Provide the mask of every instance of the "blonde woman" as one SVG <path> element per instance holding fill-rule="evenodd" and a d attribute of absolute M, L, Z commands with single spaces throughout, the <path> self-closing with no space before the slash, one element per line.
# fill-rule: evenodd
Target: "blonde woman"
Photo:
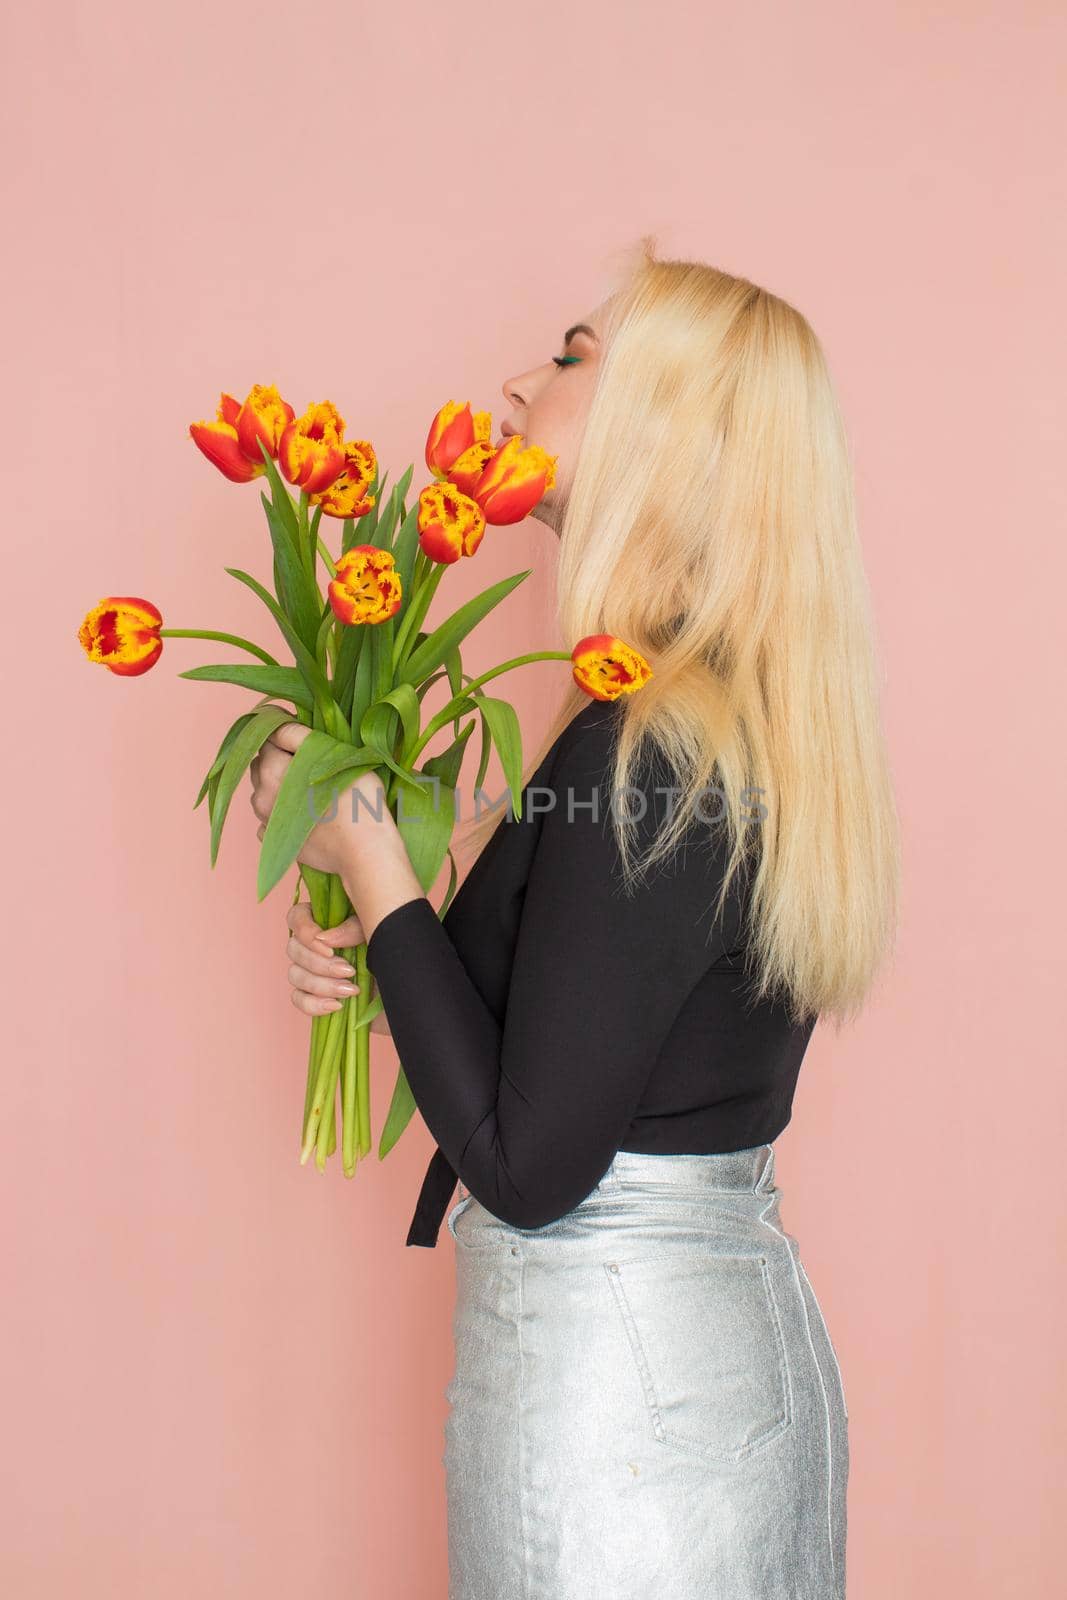
<path fill-rule="evenodd" d="M 432 1247 L 458 1178 L 461 1196 L 446 1217 L 456 1250 L 455 1368 L 445 1431 L 451 1600 L 839 1600 L 845 1594 L 847 1411 L 836 1355 L 795 1239 L 782 1226 L 772 1143 L 788 1123 L 798 1071 L 817 1018 L 840 1025 L 858 1012 L 894 939 L 898 885 L 898 840 L 846 438 L 822 349 L 801 313 L 755 284 L 700 263 L 657 259 L 648 241 L 606 300 L 568 330 L 562 349 L 503 385 L 511 414 L 504 426 L 557 456 L 557 478 L 535 514 L 558 532 L 560 636 L 616 635 L 646 656 L 654 675 L 638 692 L 599 702 L 573 687 L 531 765 L 518 822 L 500 806 L 469 832 L 480 851 L 442 921 L 420 887 L 375 779 L 363 777 L 358 826 L 347 803 L 313 832 L 301 859 L 344 876 L 356 917 L 324 931 L 301 904 L 289 912 L 292 998 L 310 1016 L 337 1006 L 353 984 L 332 951 L 364 940 L 396 1049 L 436 1145 L 407 1241 Z M 253 808 L 264 823 L 301 730 L 290 726 L 265 745 L 253 771 Z"/>

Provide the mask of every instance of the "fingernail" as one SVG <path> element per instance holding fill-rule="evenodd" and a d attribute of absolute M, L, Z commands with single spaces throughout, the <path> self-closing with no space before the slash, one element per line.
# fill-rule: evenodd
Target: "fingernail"
<path fill-rule="evenodd" d="M 342 960 L 338 960 L 333 963 L 333 969 L 335 973 L 350 975 L 354 973 L 355 969 L 352 965 Z"/>
<path fill-rule="evenodd" d="M 354 995 L 359 992 L 357 986 L 347 982 L 338 982 L 337 987 L 339 992 L 349 995 Z"/>

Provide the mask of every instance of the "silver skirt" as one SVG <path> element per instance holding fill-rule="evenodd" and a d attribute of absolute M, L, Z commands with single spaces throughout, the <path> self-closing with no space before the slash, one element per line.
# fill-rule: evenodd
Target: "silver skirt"
<path fill-rule="evenodd" d="M 446 1392 L 445 1452 L 450 1600 L 844 1600 L 848 1460 L 847 1406 L 836 1355 L 794 1238 L 781 1228 L 771 1144 L 726 1154 L 669 1156 L 620 1151 L 597 1188 L 566 1216 L 540 1229 L 524 1230 L 504 1224 L 463 1188 L 446 1221 L 456 1243 L 455 1370 Z"/>

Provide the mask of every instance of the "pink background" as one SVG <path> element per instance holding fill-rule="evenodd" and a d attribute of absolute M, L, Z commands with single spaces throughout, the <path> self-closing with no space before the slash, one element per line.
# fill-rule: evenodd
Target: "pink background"
<path fill-rule="evenodd" d="M 274 381 L 299 405 L 328 396 L 397 474 L 420 455 L 430 415 L 451 396 L 501 411 L 500 381 L 555 353 L 563 328 L 598 300 L 610 251 L 652 228 L 665 255 L 696 256 L 757 279 L 802 307 L 827 345 L 854 438 L 863 539 L 877 613 L 907 866 L 900 950 L 861 1023 L 838 1039 L 817 1029 L 777 1161 L 785 1226 L 798 1237 L 842 1362 L 851 1418 L 849 1588 L 858 1596 L 1044 1597 L 1061 1592 L 1064 1410 L 1062 954 L 1063 416 L 1061 118 L 1064 18 L 1049 4 L 561 5 L 470 13 L 447 6 L 208 6 L 201 1 L 161 15 L 140 4 L 19 6 L 5 20 L 6 422 L 8 614 L 8 1049 L 4 1091 L 1 1591 L 20 1599 L 341 1594 L 385 1600 L 445 1594 L 443 1392 L 452 1368 L 453 1245 L 408 1250 L 403 1237 L 432 1141 L 417 1121 L 391 1159 L 347 1181 L 297 1164 L 307 1027 L 287 998 L 284 915 L 292 882 L 256 904 L 254 820 L 241 790 L 212 875 L 205 812 L 191 803 L 223 730 L 249 698 L 176 675 L 230 651 L 174 640 L 148 677 L 125 682 L 85 663 L 74 634 L 85 611 L 109 591 L 154 598 L 169 623 L 274 635 L 226 564 L 269 574 L 257 491 L 229 485 L 197 455 L 185 428 L 213 414 L 218 392 Z M 472 670 L 550 640 L 553 535 L 531 522 L 500 534 L 446 584 L 446 607 L 510 571 L 536 570 L 471 654 Z M 507 681 L 530 741 L 541 736 L 558 668 L 533 667 Z M 376 1136 L 395 1076 L 392 1048 L 377 1041 Z"/>

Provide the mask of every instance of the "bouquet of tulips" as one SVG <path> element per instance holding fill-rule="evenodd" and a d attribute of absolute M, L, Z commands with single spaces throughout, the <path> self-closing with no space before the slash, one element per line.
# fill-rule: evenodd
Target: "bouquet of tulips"
<path fill-rule="evenodd" d="M 159 661 L 164 637 L 214 640 L 244 651 L 252 661 L 194 667 L 181 677 L 237 685 L 260 697 L 226 730 L 193 806 L 207 799 L 213 867 L 232 795 L 264 742 L 281 723 L 297 721 L 311 730 L 293 755 L 261 839 L 257 890 L 261 901 L 293 864 L 330 797 L 369 770 L 377 771 L 419 881 L 428 893 L 448 856 L 451 872 L 441 916 L 455 893 L 457 872 L 450 846 L 459 773 L 468 737 L 480 725 L 481 742 L 476 788 L 483 784 L 492 747 L 498 752 L 516 816 L 520 814 L 523 763 L 520 728 L 512 705 L 483 691 L 486 683 L 512 668 L 538 660 L 570 660 L 574 679 L 595 699 L 612 699 L 639 688 L 651 674 L 645 658 L 608 634 L 588 636 L 569 652 L 543 651 L 517 656 L 473 678 L 464 672 L 460 647 L 477 624 L 530 574 L 527 570 L 488 587 L 429 631 L 422 626 L 445 568 L 476 553 L 489 525 L 515 524 L 531 512 L 554 481 L 556 459 L 518 434 L 491 444 L 491 415 L 450 401 L 433 417 L 424 454 L 432 479 L 408 508 L 412 465 L 386 495 L 373 447 L 367 440 L 346 440 L 344 420 L 330 401 L 312 404 L 299 418 L 274 386 L 255 385 L 243 403 L 224 392 L 215 420 L 193 423 L 188 432 L 208 460 L 231 482 L 266 481 L 261 497 L 273 554 L 272 588 L 236 567 L 225 570 L 254 593 L 270 614 L 292 658 L 284 662 L 257 644 L 225 631 L 165 627 L 158 607 L 137 596 L 106 596 L 84 617 L 78 637 L 90 660 L 121 676 L 141 676 Z M 380 1009 L 363 946 L 345 951 L 360 990 L 337 1011 L 313 1018 L 301 1139 L 301 1162 L 314 1151 L 321 1172 L 341 1133 L 343 1171 L 348 1178 L 371 1147 L 368 1026 Z M 340 878 L 298 863 L 317 924 L 332 927 L 353 913 Z M 389 1153 L 416 1106 L 401 1066 L 379 1145 L 379 1159 Z M 426 691 L 445 678 L 450 698 L 424 721 Z M 322 533 L 323 515 L 342 526 L 336 559 Z M 425 747 L 449 723 L 453 737 L 444 749 L 426 758 Z"/>

